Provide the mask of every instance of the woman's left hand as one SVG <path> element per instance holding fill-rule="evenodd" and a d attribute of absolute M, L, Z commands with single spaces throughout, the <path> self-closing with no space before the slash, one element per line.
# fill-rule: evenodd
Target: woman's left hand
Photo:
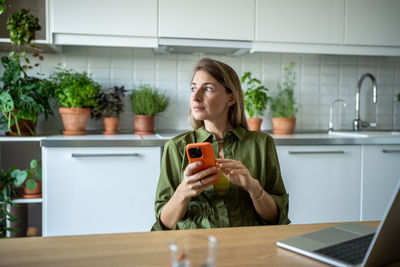
<path fill-rule="evenodd" d="M 226 176 L 231 182 L 243 188 L 248 191 L 252 191 L 252 189 L 257 181 L 257 180 L 253 178 L 247 168 L 239 161 L 234 160 L 232 159 L 218 158 L 217 161 L 217 165 L 219 168 Z"/>

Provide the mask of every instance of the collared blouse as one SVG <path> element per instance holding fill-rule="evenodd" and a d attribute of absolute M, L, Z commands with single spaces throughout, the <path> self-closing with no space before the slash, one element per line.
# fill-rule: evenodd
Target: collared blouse
<path fill-rule="evenodd" d="M 278 224 L 289 224 L 288 213 L 288 196 L 281 175 L 275 144 L 273 138 L 267 134 L 262 132 L 249 131 L 239 126 L 224 133 L 223 146 L 224 158 L 235 159 L 245 165 L 253 178 L 257 179 L 266 192 L 275 200 L 278 208 Z M 227 193 L 222 196 L 216 193 L 213 186 L 209 187 L 198 196 L 192 197 L 184 217 L 176 224 L 174 229 L 185 229 L 208 228 L 268 225 L 268 223 L 260 217 L 256 211 L 248 192 L 244 189 L 230 182 Z M 218 143 L 215 136 L 207 131 L 201 126 L 199 129 L 176 136 L 165 144 L 159 180 L 156 193 L 155 204 L 156 223 L 152 226 L 152 230 L 162 230 L 166 229 L 159 220 L 163 206 L 168 202 L 183 179 L 183 173 L 189 162 L 185 152 L 186 144 L 200 142 L 210 142 L 213 146 L 215 156 L 218 157 Z"/>

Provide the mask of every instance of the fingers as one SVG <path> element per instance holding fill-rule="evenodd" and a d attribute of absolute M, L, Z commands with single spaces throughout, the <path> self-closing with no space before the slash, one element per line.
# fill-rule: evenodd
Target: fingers
<path fill-rule="evenodd" d="M 198 172 L 189 176 L 187 176 L 187 181 L 190 182 L 195 182 L 204 178 L 216 172 L 217 170 L 217 168 L 215 167 L 211 167 L 204 170 Z"/>
<path fill-rule="evenodd" d="M 186 167 L 184 172 L 184 176 L 189 176 L 193 174 L 195 169 L 202 165 L 202 162 L 200 161 L 198 161 L 187 165 L 187 167 Z"/>

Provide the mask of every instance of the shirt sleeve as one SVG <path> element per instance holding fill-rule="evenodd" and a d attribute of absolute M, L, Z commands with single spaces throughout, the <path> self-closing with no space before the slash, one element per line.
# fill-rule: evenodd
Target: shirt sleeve
<path fill-rule="evenodd" d="M 168 229 L 163 226 L 160 220 L 160 217 L 163 206 L 168 202 L 173 195 L 181 180 L 182 172 L 181 174 L 182 153 L 173 141 L 174 140 L 169 140 L 165 145 L 162 159 L 161 168 L 158 184 L 156 192 L 155 203 L 155 213 L 156 221 L 151 230 L 153 231 L 164 230 Z"/>
<path fill-rule="evenodd" d="M 275 142 L 274 142 L 273 138 L 268 135 L 266 145 L 267 156 L 265 157 L 266 161 L 267 171 L 267 177 L 264 189 L 267 193 L 268 192 L 275 201 L 277 205 L 278 211 L 278 224 L 289 224 L 290 222 L 288 215 L 289 196 L 286 191 L 281 174 L 280 167 L 276 150 Z"/>

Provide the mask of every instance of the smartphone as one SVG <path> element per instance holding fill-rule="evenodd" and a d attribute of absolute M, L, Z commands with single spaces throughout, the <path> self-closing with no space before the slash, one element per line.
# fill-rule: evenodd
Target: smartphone
<path fill-rule="evenodd" d="M 186 148 L 186 153 L 190 164 L 198 161 L 202 161 L 202 165 L 198 167 L 195 171 L 197 172 L 214 166 L 215 167 L 217 166 L 216 161 L 214 154 L 213 148 L 211 144 L 207 142 L 202 142 L 204 143 L 192 143 L 187 145 Z M 213 180 L 212 184 L 217 183 L 219 179 L 218 179 L 214 181 Z M 214 172 L 216 173 L 219 171 L 217 170 Z"/>

